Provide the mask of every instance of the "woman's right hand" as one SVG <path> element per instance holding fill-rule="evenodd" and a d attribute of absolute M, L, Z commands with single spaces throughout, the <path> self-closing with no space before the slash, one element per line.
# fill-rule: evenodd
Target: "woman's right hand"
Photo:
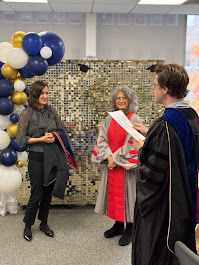
<path fill-rule="evenodd" d="M 55 140 L 55 138 L 52 133 L 44 133 L 46 134 L 42 137 L 40 138 L 42 138 L 42 142 L 47 143 L 53 143 Z"/>
<path fill-rule="evenodd" d="M 117 165 L 112 157 L 113 156 L 110 156 L 106 159 L 108 159 L 108 168 L 113 169 L 117 166 Z"/>
<path fill-rule="evenodd" d="M 142 124 L 134 123 L 133 126 L 133 128 L 140 132 L 143 136 L 147 136 L 146 135 L 148 131 L 148 128 L 147 128 L 143 125 Z"/>

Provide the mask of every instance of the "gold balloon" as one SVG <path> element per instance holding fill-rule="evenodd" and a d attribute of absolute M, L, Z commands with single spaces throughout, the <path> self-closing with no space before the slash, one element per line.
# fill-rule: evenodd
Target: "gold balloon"
<path fill-rule="evenodd" d="M 10 124 L 7 128 L 7 134 L 12 138 L 16 138 L 16 136 L 18 124 Z"/>
<path fill-rule="evenodd" d="M 18 161 L 17 161 L 15 165 L 19 168 L 23 167 L 24 163 L 24 162 L 20 160 Z"/>
<path fill-rule="evenodd" d="M 15 47 L 22 48 L 22 44 L 21 43 L 22 39 L 25 34 L 25 32 L 19 31 L 17 32 L 15 32 L 12 37 L 12 42 L 11 40 L 13 47 Z"/>
<path fill-rule="evenodd" d="M 27 85 L 27 80 L 19 74 L 18 74 L 16 78 L 11 80 L 9 80 L 13 83 L 14 83 L 19 80 L 23 81 L 25 84 L 26 87 Z"/>
<path fill-rule="evenodd" d="M 14 92 L 11 97 L 11 99 L 15 105 L 22 105 L 26 103 L 27 99 L 27 94 L 26 96 L 25 92 L 21 91 L 23 92 L 16 91 L 18 92 Z"/>
<path fill-rule="evenodd" d="M 13 79 L 15 79 L 17 77 L 18 71 L 17 69 L 13 68 L 7 63 L 5 63 L 1 68 L 1 72 L 4 77 L 10 80 Z"/>

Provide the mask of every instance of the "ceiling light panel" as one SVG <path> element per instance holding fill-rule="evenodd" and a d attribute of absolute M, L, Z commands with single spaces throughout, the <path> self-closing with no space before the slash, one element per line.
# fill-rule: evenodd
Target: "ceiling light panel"
<path fill-rule="evenodd" d="M 137 4 L 142 5 L 179 5 L 187 1 L 188 0 L 139 0 L 141 1 Z"/>
<path fill-rule="evenodd" d="M 18 3 L 48 3 L 48 1 L 46 0 L 3 0 L 3 2 L 7 2 Z"/>

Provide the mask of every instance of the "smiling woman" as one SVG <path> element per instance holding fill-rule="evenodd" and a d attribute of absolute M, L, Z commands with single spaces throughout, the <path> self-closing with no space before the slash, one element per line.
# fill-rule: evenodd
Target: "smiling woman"
<path fill-rule="evenodd" d="M 122 235 L 118 242 L 121 247 L 127 245 L 133 240 L 133 230 L 134 208 L 136 193 L 137 165 L 137 157 L 138 153 L 133 149 L 133 139 L 109 114 L 102 123 L 96 145 L 92 155 L 92 161 L 96 163 L 100 163 L 104 165 L 100 187 L 95 210 L 98 213 L 106 215 L 115 220 L 114 226 L 103 234 L 107 238 L 111 238 L 118 235 Z M 123 85 L 116 88 L 112 93 L 110 99 L 110 107 L 111 111 L 122 110 L 131 123 L 141 123 L 140 118 L 135 113 L 138 107 L 137 96 L 134 90 Z M 126 222 L 125 230 L 124 227 L 124 222 Z"/>
<path fill-rule="evenodd" d="M 126 111 L 124 110 L 128 107 L 129 103 L 129 98 L 128 100 L 127 96 L 124 95 L 122 91 L 121 91 L 117 94 L 116 101 L 116 105 L 119 110 Z"/>
<path fill-rule="evenodd" d="M 24 221 L 25 222 L 24 237 L 27 241 L 32 241 L 32 236 L 31 227 L 35 221 L 38 206 L 40 205 L 38 219 L 41 220 L 40 229 L 43 232 L 48 236 L 53 237 L 54 233 L 48 226 L 47 222 L 51 199 L 53 192 L 55 181 L 51 181 L 49 185 L 44 186 L 45 160 L 45 148 L 52 147 L 52 151 L 55 153 L 62 165 L 56 165 L 61 167 L 64 173 L 65 179 L 67 179 L 68 173 L 67 158 L 63 155 L 60 157 L 59 149 L 57 152 L 57 147 L 55 142 L 55 138 L 52 132 L 60 130 L 64 130 L 64 126 L 56 110 L 47 104 L 48 100 L 48 85 L 41 81 L 36 81 L 31 85 L 28 101 L 30 106 L 22 112 L 19 120 L 17 134 L 16 138 L 18 143 L 21 147 L 29 146 L 29 162 L 28 166 L 31 185 L 31 195 L 26 210 Z M 58 175 L 53 174 L 58 178 Z"/>

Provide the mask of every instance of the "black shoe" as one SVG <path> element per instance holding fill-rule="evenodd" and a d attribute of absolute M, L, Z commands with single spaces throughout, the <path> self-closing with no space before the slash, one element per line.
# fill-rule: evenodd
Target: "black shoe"
<path fill-rule="evenodd" d="M 127 223 L 127 225 L 123 235 L 119 240 L 118 243 L 120 246 L 125 246 L 131 243 L 133 239 L 133 223 Z"/>
<path fill-rule="evenodd" d="M 54 233 L 49 227 L 47 224 L 43 225 L 40 224 L 40 230 L 46 234 L 46 235 L 50 237 L 54 237 Z"/>
<path fill-rule="evenodd" d="M 27 226 L 27 224 L 24 229 L 24 235 L 23 235 L 25 240 L 26 240 L 30 242 L 32 239 L 32 237 L 31 226 Z"/>
<path fill-rule="evenodd" d="M 123 235 L 124 231 L 124 224 L 125 223 L 121 222 L 116 221 L 112 228 L 106 231 L 105 230 L 104 237 L 109 238 L 115 237 L 115 236 L 119 235 Z"/>

